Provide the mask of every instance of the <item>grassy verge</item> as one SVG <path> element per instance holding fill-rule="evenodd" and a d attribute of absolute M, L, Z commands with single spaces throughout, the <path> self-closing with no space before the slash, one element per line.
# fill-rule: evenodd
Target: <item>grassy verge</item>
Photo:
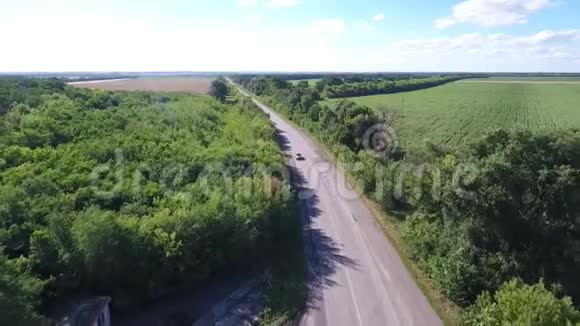
<path fill-rule="evenodd" d="M 401 236 L 400 226 L 402 221 L 388 214 L 374 201 L 370 199 L 365 195 L 361 193 L 361 198 L 381 227 L 384 233 L 395 248 L 399 254 L 403 263 L 412 276 L 432 307 L 442 320 L 445 325 L 460 325 L 462 310 L 442 293 L 440 289 L 428 276 L 415 261 L 410 258 L 409 252 Z M 348 172 L 343 170 L 343 172 L 351 184 L 353 183 L 353 178 Z"/>
<path fill-rule="evenodd" d="M 360 197 L 371 212 L 375 219 L 379 224 L 383 232 L 396 249 L 404 264 L 427 299 L 433 308 L 442 320 L 445 325 L 459 325 L 461 318 L 461 309 L 444 295 L 439 288 L 410 256 L 407 248 L 402 238 L 400 228 L 402 221 L 384 211 L 378 204 L 363 193 L 359 193 Z M 337 161 L 335 156 L 320 142 L 316 136 L 307 130 L 299 126 L 282 113 L 276 112 L 281 116 L 291 125 L 305 134 L 320 148 L 326 159 L 345 175 L 350 185 L 356 184 L 355 178 L 347 171 L 341 168 Z M 255 96 L 259 100 L 263 103 L 263 100 Z"/>
<path fill-rule="evenodd" d="M 376 221 L 379 223 L 383 232 L 397 251 L 403 263 L 412 276 L 432 307 L 445 324 L 451 326 L 460 324 L 462 310 L 442 293 L 440 289 L 428 276 L 420 267 L 417 262 L 411 259 L 408 248 L 402 238 L 401 231 L 402 220 L 389 214 L 376 202 L 357 190 L 358 194 L 365 205 L 371 212 Z M 341 168 L 334 155 L 318 142 L 316 138 L 305 130 L 301 128 L 297 127 L 310 136 L 317 145 L 321 148 L 324 155 L 340 172 L 344 174 L 350 185 L 356 184 L 355 178 L 346 170 Z"/>
<path fill-rule="evenodd" d="M 372 213 L 372 214 L 381 227 L 382 231 L 396 249 L 402 261 L 433 308 L 442 320 L 445 325 L 459 325 L 462 312 L 460 308 L 445 296 L 439 288 L 410 256 L 408 248 L 402 238 L 400 229 L 402 221 L 384 211 L 382 207 L 362 193 L 359 193 L 360 197 Z M 356 183 L 355 178 L 347 171 L 341 169 L 334 155 L 318 140 L 317 136 L 293 122 L 286 116 L 282 113 L 278 111 L 277 113 L 296 129 L 300 130 L 305 134 L 319 147 L 326 158 L 331 163 L 344 174 L 351 185 Z M 250 92 L 244 89 L 244 90 L 263 103 L 264 101 Z M 306 272 L 304 269 L 304 278 Z"/>

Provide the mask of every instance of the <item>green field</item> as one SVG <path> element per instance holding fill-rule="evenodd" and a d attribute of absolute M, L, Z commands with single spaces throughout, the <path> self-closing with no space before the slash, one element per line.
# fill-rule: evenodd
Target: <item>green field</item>
<path fill-rule="evenodd" d="M 296 85 L 301 81 L 306 81 L 308 82 L 310 86 L 314 86 L 316 82 L 320 80 L 321 79 L 302 79 L 298 80 L 294 80 L 288 81 L 294 85 Z"/>
<path fill-rule="evenodd" d="M 463 82 L 481 81 L 500 82 L 573 82 L 580 83 L 580 77 L 491 77 L 489 78 L 480 78 L 463 80 Z"/>
<path fill-rule="evenodd" d="M 421 145 L 424 140 L 455 146 L 484 133 L 489 129 L 498 127 L 513 128 L 549 129 L 575 127 L 580 128 L 580 84 L 567 83 L 465 83 L 457 82 L 437 87 L 413 92 L 350 98 L 355 102 L 383 110 L 389 110 L 395 114 L 395 128 L 403 146 L 410 147 Z M 325 103 L 331 103 L 338 100 L 330 100 Z"/>

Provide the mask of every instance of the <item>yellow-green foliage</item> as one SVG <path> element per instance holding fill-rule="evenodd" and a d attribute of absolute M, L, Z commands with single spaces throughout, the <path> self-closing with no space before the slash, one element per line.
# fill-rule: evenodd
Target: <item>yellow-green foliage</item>
<path fill-rule="evenodd" d="M 465 325 L 470 326 L 502 326 L 506 325 L 521 326 L 551 326 L 580 325 L 580 311 L 576 310 L 568 297 L 559 299 L 545 287 L 543 281 L 533 285 L 527 285 L 518 280 L 513 280 L 505 283 L 493 296 L 488 292 L 483 293 L 465 315 Z"/>

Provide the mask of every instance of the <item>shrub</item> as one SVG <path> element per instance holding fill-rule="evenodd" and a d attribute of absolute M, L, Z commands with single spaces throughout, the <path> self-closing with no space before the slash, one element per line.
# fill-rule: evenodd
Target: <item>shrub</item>
<path fill-rule="evenodd" d="M 475 304 L 466 312 L 464 321 L 466 325 L 478 325 L 501 326 L 505 325 L 532 326 L 580 325 L 580 311 L 575 309 L 570 298 L 566 297 L 560 299 L 547 289 L 542 281 L 533 285 L 527 285 L 519 280 L 515 279 L 505 283 L 493 296 L 488 291 L 479 296 Z"/>

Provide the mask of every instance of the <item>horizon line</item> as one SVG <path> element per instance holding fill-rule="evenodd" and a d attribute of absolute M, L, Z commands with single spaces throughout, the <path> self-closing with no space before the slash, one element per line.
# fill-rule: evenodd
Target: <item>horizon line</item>
<path fill-rule="evenodd" d="M 452 71 L 424 70 L 402 71 L 342 71 L 338 70 L 326 71 L 299 71 L 301 70 L 291 71 L 263 70 L 227 70 L 205 71 L 201 70 L 197 71 L 193 70 L 159 70 L 127 71 L 116 70 L 106 71 L 86 71 L 81 70 L 77 71 L 16 71 L 12 72 L 8 71 L 0 71 L 0 75 L 48 74 L 215 74 L 303 74 L 390 74 L 396 74 L 415 73 L 419 74 L 434 73 L 447 73 L 470 74 L 580 74 L 580 71 L 576 72 L 542 71 Z"/>

